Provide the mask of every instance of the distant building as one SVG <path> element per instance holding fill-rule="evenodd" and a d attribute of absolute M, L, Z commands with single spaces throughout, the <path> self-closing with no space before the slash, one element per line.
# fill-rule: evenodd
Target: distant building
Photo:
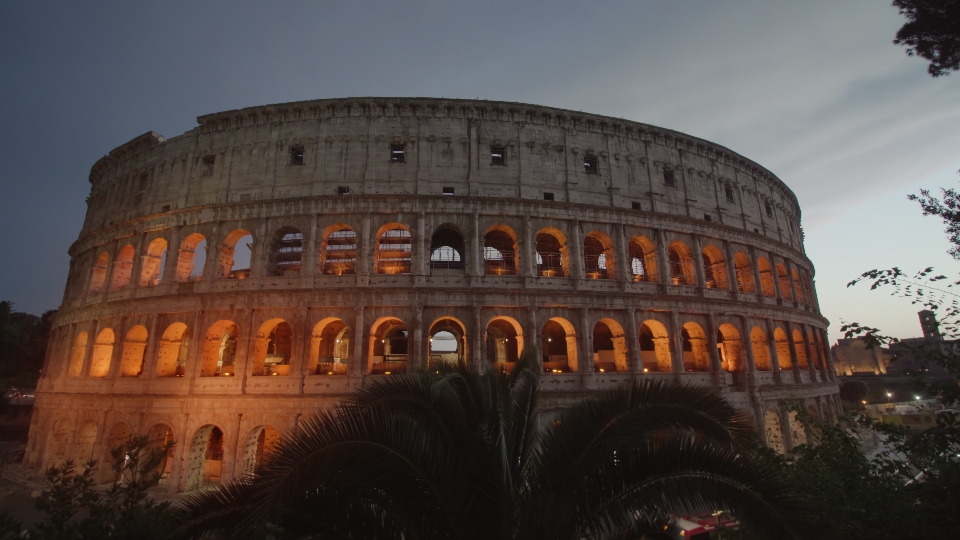
<path fill-rule="evenodd" d="M 939 350 L 945 353 L 960 354 L 960 340 L 945 340 L 939 330 L 939 324 L 933 311 L 924 310 L 917 313 L 924 337 L 903 339 L 886 347 L 878 347 L 868 348 L 864 338 L 839 339 L 831 349 L 838 376 L 853 376 L 871 374 L 911 375 L 921 372 L 935 378 L 953 378 L 950 374 L 940 366 L 932 362 L 923 354 L 917 354 L 922 350 Z"/>

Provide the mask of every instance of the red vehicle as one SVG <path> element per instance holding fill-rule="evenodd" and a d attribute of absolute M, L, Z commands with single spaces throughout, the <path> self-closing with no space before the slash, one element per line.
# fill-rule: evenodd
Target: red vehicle
<path fill-rule="evenodd" d="M 739 527 L 739 523 L 731 516 L 721 512 L 714 514 L 707 514 L 695 516 L 685 516 L 681 518 L 676 518 L 673 523 L 668 529 L 668 533 L 678 540 L 709 540 L 711 532 L 717 529 L 719 525 L 727 529 L 734 529 Z"/>

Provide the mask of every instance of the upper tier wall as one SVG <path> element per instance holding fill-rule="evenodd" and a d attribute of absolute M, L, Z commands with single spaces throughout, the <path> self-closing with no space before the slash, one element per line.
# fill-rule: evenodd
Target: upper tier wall
<path fill-rule="evenodd" d="M 799 206 L 793 193 L 769 171 L 721 146 L 669 130 L 613 118 L 517 103 L 419 98 L 358 98 L 301 102 L 242 109 L 198 117 L 199 127 L 170 140 L 151 131 L 112 151 L 92 167 L 89 206 L 81 237 L 104 227 L 151 214 L 217 203 L 337 194 L 339 187 L 349 188 L 351 194 L 440 194 L 448 187 L 455 195 L 539 199 L 552 193 L 554 200 L 661 212 L 714 221 L 756 232 L 803 250 Z M 405 163 L 391 163 L 391 144 L 404 145 Z M 505 149 L 505 165 L 492 164 L 491 150 L 495 146 Z M 291 148 L 303 146 L 303 165 L 291 164 Z M 584 156 L 596 157 L 597 173 L 585 172 Z M 676 186 L 668 186 L 664 173 L 672 173 Z"/>

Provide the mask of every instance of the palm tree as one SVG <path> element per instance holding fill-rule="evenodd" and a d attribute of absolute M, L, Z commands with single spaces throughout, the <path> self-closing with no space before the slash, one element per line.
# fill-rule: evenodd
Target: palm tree
<path fill-rule="evenodd" d="M 538 376 L 535 353 L 526 350 L 511 373 L 476 373 L 462 365 L 434 372 L 375 378 L 356 390 L 343 403 L 304 422 L 249 476 L 217 490 L 191 496 L 184 505 L 189 517 L 187 538 L 264 538 L 267 524 L 282 528 L 281 538 L 474 539 L 635 539 L 662 529 L 671 517 L 724 509 L 765 538 L 789 538 L 802 509 L 790 486 L 772 463 L 753 451 L 756 445 L 748 418 L 711 390 L 684 384 L 644 381 L 602 392 L 576 402 L 550 420 L 537 412 Z"/>

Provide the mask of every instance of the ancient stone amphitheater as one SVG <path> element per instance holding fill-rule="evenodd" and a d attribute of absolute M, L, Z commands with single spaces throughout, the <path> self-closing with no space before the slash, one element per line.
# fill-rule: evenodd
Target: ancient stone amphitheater
<path fill-rule="evenodd" d="M 644 377 L 677 380 L 717 389 L 755 418 L 762 439 L 784 452 L 807 437 L 798 409 L 830 421 L 838 408 L 836 377 L 826 348 L 826 320 L 820 315 L 800 224 L 800 209 L 793 193 L 773 173 L 724 147 L 670 130 L 618 119 L 520 103 L 424 98 L 350 98 L 270 105 L 201 116 L 197 128 L 169 140 L 151 131 L 111 151 L 91 168 L 87 218 L 74 246 L 62 308 L 56 316 L 25 457 L 28 466 L 42 468 L 69 458 L 103 460 L 132 433 L 148 434 L 153 442 L 177 441 L 166 461 L 166 490 L 189 491 L 242 475 L 305 416 L 331 405 L 363 381 L 461 359 L 478 370 L 509 368 L 524 347 L 535 347 L 542 361 L 543 417 L 590 392 Z M 106 466 L 99 480 L 114 479 Z"/>

